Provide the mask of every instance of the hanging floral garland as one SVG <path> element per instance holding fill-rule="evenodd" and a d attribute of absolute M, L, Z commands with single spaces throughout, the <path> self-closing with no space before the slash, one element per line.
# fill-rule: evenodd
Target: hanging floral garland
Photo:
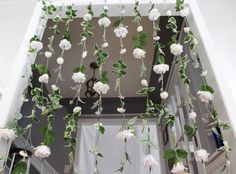
<path fill-rule="evenodd" d="M 147 45 L 147 33 L 145 32 L 143 32 L 143 28 L 141 24 L 141 14 L 139 10 L 139 0 L 136 0 L 135 3 L 134 11 L 135 15 L 135 19 L 134 20 L 137 25 L 137 34 L 133 36 L 132 41 L 133 39 L 133 44 L 135 49 L 133 50 L 133 54 L 134 58 L 139 59 L 141 59 L 140 72 L 140 77 L 145 77 L 146 75 L 146 67 L 144 63 L 144 60 L 146 52 L 143 48 Z"/>
<path fill-rule="evenodd" d="M 76 91 L 76 94 L 73 100 L 70 101 L 70 104 L 73 104 L 74 99 L 77 98 L 74 109 L 72 114 L 69 114 L 65 116 L 66 126 L 64 133 L 64 138 L 68 143 L 68 145 L 66 146 L 69 150 L 70 151 L 68 156 L 69 158 L 70 166 L 73 167 L 74 163 L 74 154 L 76 142 L 76 139 L 73 134 L 75 134 L 77 130 L 79 115 L 80 117 L 82 108 L 78 106 L 78 102 L 84 103 L 80 98 L 80 92 L 82 84 L 86 81 L 86 77 L 84 73 L 85 72 L 85 68 L 83 64 L 83 59 L 87 58 L 86 40 L 94 34 L 90 31 L 93 27 L 91 23 L 89 21 L 93 20 L 92 19 L 93 13 L 91 4 L 89 4 L 87 8 L 87 13 L 83 16 L 83 20 L 81 23 L 82 28 L 83 26 L 83 31 L 81 34 L 81 41 L 78 45 L 82 45 L 82 54 L 80 62 L 80 66 L 74 69 L 73 72 L 72 79 L 73 79 L 75 83 L 77 83 L 75 87 L 71 88 Z"/>
<path fill-rule="evenodd" d="M 76 14 L 77 10 L 73 9 L 73 6 L 71 5 L 69 6 L 67 6 L 66 17 L 67 15 L 66 27 L 64 32 L 63 39 L 60 41 L 59 46 L 61 49 L 62 50 L 61 53 L 60 57 L 57 58 L 57 64 L 60 66 L 54 70 L 57 75 L 56 82 L 54 83 L 58 83 L 60 79 L 61 82 L 63 79 L 61 69 L 62 71 L 62 66 L 64 63 L 64 52 L 70 50 L 72 46 L 71 44 L 70 29 L 70 24 L 74 19 L 76 16 Z"/>
<path fill-rule="evenodd" d="M 120 107 L 116 109 L 118 113 L 122 114 L 123 118 L 123 123 L 120 130 L 116 136 L 119 139 L 124 142 L 124 153 L 120 163 L 120 167 L 115 171 L 118 172 L 123 173 L 125 170 L 125 166 L 127 162 L 131 163 L 131 157 L 128 152 L 127 149 L 127 142 L 133 138 L 135 137 L 135 131 L 133 127 L 134 124 L 136 123 L 137 117 L 135 117 L 127 121 L 126 120 L 125 113 L 126 109 L 124 108 L 125 106 L 124 96 L 122 95 L 121 88 L 121 79 L 125 78 L 127 66 L 124 62 L 123 60 L 123 56 L 126 52 L 127 51 L 123 44 L 123 39 L 126 38 L 126 37 L 128 33 L 127 26 L 124 25 L 124 19 L 123 15 L 125 12 L 124 6 L 120 2 L 120 7 L 119 5 L 121 15 L 120 16 L 113 24 L 114 28 L 115 26 L 114 32 L 116 36 L 116 37 L 120 39 L 120 51 L 119 60 L 118 60 L 112 65 L 114 69 L 115 69 L 114 74 L 118 76 L 116 81 L 115 90 L 116 92 L 118 89 L 118 97 L 120 101 Z"/>
<path fill-rule="evenodd" d="M 109 80 L 107 76 L 107 71 L 103 71 L 103 66 L 109 55 L 107 48 L 109 45 L 106 39 L 106 28 L 110 26 L 111 22 L 109 18 L 108 17 L 108 13 L 109 9 L 107 6 L 103 6 L 103 11 L 99 18 L 98 22 L 99 26 L 103 28 L 103 42 L 101 48 L 99 48 L 96 44 L 95 47 L 95 51 L 94 53 L 97 57 L 97 62 L 96 62 L 99 67 L 99 70 L 100 80 L 94 84 L 93 89 L 93 90 L 99 94 L 99 98 L 98 99 L 94 104 L 92 108 L 93 109 L 97 108 L 97 110 L 95 113 L 97 117 L 97 122 L 93 126 L 96 131 L 97 131 L 95 147 L 91 150 L 89 151 L 93 154 L 95 159 L 93 171 L 94 174 L 99 174 L 99 158 L 103 158 L 103 156 L 101 152 L 100 153 L 98 148 L 100 136 L 104 134 L 105 132 L 105 128 L 101 122 L 100 120 L 100 116 L 103 110 L 102 101 L 102 96 L 106 94 L 110 88 L 108 84 Z"/>

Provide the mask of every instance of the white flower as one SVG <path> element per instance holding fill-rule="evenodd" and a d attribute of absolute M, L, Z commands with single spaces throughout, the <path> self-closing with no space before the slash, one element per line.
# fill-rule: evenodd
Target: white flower
<path fill-rule="evenodd" d="M 37 51 L 37 52 L 41 50 L 43 47 L 43 43 L 39 41 L 34 41 L 36 40 L 30 42 L 30 48 L 31 48 Z"/>
<path fill-rule="evenodd" d="M 193 111 L 192 110 L 189 114 L 189 118 L 191 119 L 195 119 L 197 117 L 197 113 Z"/>
<path fill-rule="evenodd" d="M 62 50 L 67 50 L 71 49 L 72 45 L 71 44 L 67 39 L 64 39 L 60 41 L 59 46 Z"/>
<path fill-rule="evenodd" d="M 138 48 L 135 48 L 133 52 L 133 54 L 134 58 L 139 59 L 145 58 L 145 56 L 146 52 L 142 49 Z"/>
<path fill-rule="evenodd" d="M 108 42 L 104 42 L 102 45 L 103 48 L 107 48 L 109 46 Z"/>
<path fill-rule="evenodd" d="M 181 11 L 180 9 L 180 14 L 182 17 L 186 17 L 190 14 L 190 10 L 189 7 L 184 7 Z"/>
<path fill-rule="evenodd" d="M 84 21 L 88 21 L 92 20 L 92 15 L 88 13 L 84 15 L 83 14 L 83 19 Z"/>
<path fill-rule="evenodd" d="M 82 53 L 82 57 L 83 59 L 87 57 L 87 51 L 85 51 Z"/>
<path fill-rule="evenodd" d="M 167 10 L 166 14 L 168 15 L 166 16 L 171 16 L 172 14 L 171 10 Z"/>
<path fill-rule="evenodd" d="M 41 146 L 36 147 L 34 153 L 35 157 L 42 159 L 48 157 L 50 154 L 51 156 L 50 148 L 49 147 L 44 145 L 39 145 Z"/>
<path fill-rule="evenodd" d="M 99 94 L 106 94 L 110 88 L 108 85 L 101 82 L 98 82 L 94 84 L 93 89 Z"/>
<path fill-rule="evenodd" d="M 77 113 L 81 112 L 81 107 L 78 106 L 73 109 L 73 113 Z"/>
<path fill-rule="evenodd" d="M 26 152 L 22 150 L 19 152 L 19 155 L 23 157 L 23 158 L 27 158 L 28 156 L 27 152 Z"/>
<path fill-rule="evenodd" d="M 171 172 L 172 173 L 176 174 L 182 172 L 184 172 L 185 168 L 186 169 L 183 164 L 182 162 L 178 162 L 174 164 L 172 169 Z"/>
<path fill-rule="evenodd" d="M 99 27 L 100 26 L 102 26 L 106 28 L 107 27 L 111 24 L 111 22 L 109 18 L 105 17 L 104 17 L 98 20 Z"/>
<path fill-rule="evenodd" d="M 109 9 L 109 7 L 108 6 L 104 6 L 103 9 L 108 11 Z"/>
<path fill-rule="evenodd" d="M 83 42 L 87 40 L 87 38 L 83 36 L 81 40 Z"/>
<path fill-rule="evenodd" d="M 153 40 L 157 41 L 161 39 L 160 38 L 159 36 L 155 36 L 154 38 L 153 36 Z"/>
<path fill-rule="evenodd" d="M 142 79 L 141 82 L 142 86 L 147 87 L 148 85 L 148 81 L 146 79 Z"/>
<path fill-rule="evenodd" d="M 142 32 L 143 31 L 143 27 L 140 25 L 139 27 L 138 25 L 137 32 Z"/>
<path fill-rule="evenodd" d="M 167 64 L 157 64 L 159 65 L 154 65 L 153 70 L 156 74 L 165 74 L 168 70 L 169 72 L 169 65 Z"/>
<path fill-rule="evenodd" d="M 150 154 L 146 156 L 145 156 L 143 160 L 143 164 L 145 168 L 149 168 L 154 166 L 157 165 L 158 165 L 158 161 Z"/>
<path fill-rule="evenodd" d="M 59 89 L 54 83 L 51 87 L 53 91 L 57 91 Z"/>
<path fill-rule="evenodd" d="M 189 27 L 184 27 L 184 32 L 187 33 L 191 30 L 190 29 Z"/>
<path fill-rule="evenodd" d="M 167 99 L 169 95 L 168 94 L 166 91 L 164 91 L 160 93 L 161 100 L 162 99 L 164 100 Z"/>
<path fill-rule="evenodd" d="M 57 59 L 57 63 L 60 65 L 62 65 L 64 63 L 64 59 L 62 57 L 58 57 Z"/>
<path fill-rule="evenodd" d="M 127 27 L 121 26 L 117 27 L 114 29 L 114 31 L 116 35 L 116 37 L 120 37 L 125 38 L 127 36 L 128 32 L 129 31 L 125 28 Z"/>
<path fill-rule="evenodd" d="M 2 139 L 6 141 L 12 141 L 17 137 L 15 133 L 16 132 L 11 129 L 9 129 L 5 128 L 7 129 L 1 129 L 0 127 L 0 141 Z"/>
<path fill-rule="evenodd" d="M 200 101 L 205 103 L 209 103 L 209 101 L 212 101 L 214 96 L 213 95 L 213 94 L 208 91 L 198 91 L 197 95 L 198 93 L 200 100 Z"/>
<path fill-rule="evenodd" d="M 159 13 L 158 9 L 154 8 L 149 12 L 149 20 L 154 21 L 155 21 L 160 17 L 160 13 Z"/>
<path fill-rule="evenodd" d="M 135 137 L 135 136 L 132 130 L 130 129 L 126 130 L 124 130 L 116 134 L 118 135 L 116 135 L 117 139 L 123 140 L 121 141 L 128 140 L 126 141 L 130 140 L 130 139 Z"/>
<path fill-rule="evenodd" d="M 207 73 L 207 70 L 205 70 L 201 72 L 201 76 L 203 77 L 207 75 L 208 71 Z"/>
<path fill-rule="evenodd" d="M 199 149 L 201 150 L 197 150 L 195 153 L 195 157 L 196 161 L 203 162 L 207 162 L 208 160 L 209 153 L 204 149 Z"/>
<path fill-rule="evenodd" d="M 98 129 L 96 130 L 100 129 L 98 128 L 104 125 L 100 122 L 96 122 L 98 123 L 93 124 L 94 129 Z"/>
<path fill-rule="evenodd" d="M 117 112 L 122 113 L 124 113 L 126 110 L 123 108 L 117 108 Z"/>
<path fill-rule="evenodd" d="M 72 78 L 73 79 L 75 83 L 84 83 L 86 81 L 86 77 L 84 73 L 80 72 L 75 72 L 77 73 L 73 73 Z"/>
<path fill-rule="evenodd" d="M 52 53 L 50 51 L 46 51 L 45 54 L 46 59 L 47 58 L 51 58 L 52 57 Z"/>
<path fill-rule="evenodd" d="M 45 74 L 41 75 L 38 79 L 38 81 L 41 83 L 46 83 L 47 84 L 49 79 L 49 75 L 48 74 Z"/>
<path fill-rule="evenodd" d="M 171 53 L 176 56 L 179 56 L 183 51 L 183 46 L 179 44 L 173 43 L 170 47 Z"/>
<path fill-rule="evenodd" d="M 126 53 L 128 51 L 126 50 L 128 49 L 125 48 L 121 49 L 120 53 L 121 55 Z"/>

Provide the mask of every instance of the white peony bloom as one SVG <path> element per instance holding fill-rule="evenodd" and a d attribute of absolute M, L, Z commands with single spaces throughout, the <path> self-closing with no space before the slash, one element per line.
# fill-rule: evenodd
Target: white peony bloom
<path fill-rule="evenodd" d="M 53 91 L 57 91 L 59 89 L 54 83 L 51 87 Z"/>
<path fill-rule="evenodd" d="M 157 64 L 159 65 L 154 65 L 153 70 L 156 74 L 165 74 L 168 70 L 169 72 L 169 65 L 167 64 Z"/>
<path fill-rule="evenodd" d="M 117 112 L 122 113 L 124 113 L 126 110 L 123 108 L 117 108 Z"/>
<path fill-rule="evenodd" d="M 116 37 L 118 37 L 121 38 L 119 37 L 125 38 L 127 36 L 128 32 L 127 28 L 122 26 L 118 26 L 120 27 L 116 27 L 114 30 L 114 31 L 116 35 Z"/>
<path fill-rule="evenodd" d="M 140 25 L 139 27 L 138 25 L 137 32 L 142 32 L 143 31 L 143 27 Z"/>
<path fill-rule="evenodd" d="M 190 10 L 189 7 L 184 7 L 181 11 L 180 9 L 180 14 L 182 17 L 186 17 L 190 14 Z"/>
<path fill-rule="evenodd" d="M 191 30 L 190 29 L 189 27 L 184 27 L 184 32 L 187 33 Z"/>
<path fill-rule="evenodd" d="M 158 10 L 159 9 L 154 8 L 149 12 L 149 20 L 154 21 L 158 20 L 159 16 L 160 18 L 160 14 Z"/>
<path fill-rule="evenodd" d="M 47 58 L 51 58 L 52 57 L 52 53 L 50 51 L 46 51 L 45 54 L 46 59 Z"/>
<path fill-rule="evenodd" d="M 126 53 L 127 51 L 126 47 L 125 49 L 124 47 L 122 50 L 121 48 L 120 54 L 122 55 Z"/>
<path fill-rule="evenodd" d="M 208 161 L 208 157 L 210 154 L 204 149 L 199 149 L 201 150 L 197 150 L 195 153 L 195 157 L 196 161 L 203 162 L 207 162 Z"/>
<path fill-rule="evenodd" d="M 146 79 L 142 79 L 141 82 L 142 86 L 147 87 L 148 87 L 148 81 Z"/>
<path fill-rule="evenodd" d="M 73 109 L 73 113 L 77 113 L 81 112 L 81 107 L 78 106 Z"/>
<path fill-rule="evenodd" d="M 88 13 L 84 15 L 83 14 L 83 19 L 84 21 L 88 21 L 92 20 L 92 15 Z"/>
<path fill-rule="evenodd" d="M 86 78 L 85 74 L 81 72 L 76 72 L 78 73 L 73 73 L 72 77 L 72 81 L 73 79 L 75 83 L 84 83 L 86 80 Z"/>
<path fill-rule="evenodd" d="M 42 159 L 48 157 L 50 154 L 51 156 L 51 152 L 49 147 L 44 145 L 39 145 L 41 146 L 36 147 L 34 153 L 35 157 Z"/>
<path fill-rule="evenodd" d="M 44 83 L 47 84 L 49 79 L 49 75 L 48 74 L 45 74 L 41 75 L 38 79 L 38 80 L 40 83 Z"/>
<path fill-rule="evenodd" d="M 123 140 L 121 141 L 128 140 L 126 141 L 130 140 L 130 139 L 135 137 L 135 136 L 132 130 L 130 129 L 126 130 L 124 130 L 116 134 L 118 135 L 116 135 L 117 139 Z"/>
<path fill-rule="evenodd" d="M 201 102 L 208 103 L 213 100 L 213 96 L 214 98 L 213 94 L 208 91 L 198 91 L 198 93 L 197 93 L 199 96 Z"/>
<path fill-rule="evenodd" d="M 179 44 L 174 43 L 170 46 L 170 50 L 173 55 L 178 56 L 183 52 L 183 46 Z"/>
<path fill-rule="evenodd" d="M 162 99 L 164 100 L 167 99 L 169 95 L 168 94 L 166 91 L 164 91 L 160 93 L 161 100 Z"/>
<path fill-rule="evenodd" d="M 71 45 L 70 41 L 66 40 L 68 39 L 64 39 L 60 41 L 59 46 L 62 50 L 67 50 L 71 49 L 72 45 Z"/>
<path fill-rule="evenodd" d="M 107 48 L 109 46 L 108 42 L 104 42 L 102 45 L 103 48 Z"/>
<path fill-rule="evenodd" d="M 87 51 L 85 51 L 82 53 L 82 57 L 83 59 L 87 57 Z"/>
<path fill-rule="evenodd" d="M 43 47 L 43 43 L 39 41 L 31 41 L 30 44 L 30 48 L 31 48 L 37 51 L 37 52 L 41 50 Z"/>
<path fill-rule="evenodd" d="M 170 17 L 171 15 L 172 17 L 172 13 L 171 10 L 167 10 L 166 15 Z"/>
<path fill-rule="evenodd" d="M 143 164 L 145 168 L 149 168 L 154 166 L 157 165 L 158 165 L 158 161 L 150 154 L 146 156 L 145 156 L 143 160 Z"/>
<path fill-rule="evenodd" d="M 26 152 L 22 150 L 19 152 L 19 155 L 23 157 L 23 158 L 27 158 L 28 156 L 27 152 Z"/>
<path fill-rule="evenodd" d="M 110 88 L 108 85 L 101 82 L 98 82 L 94 84 L 93 89 L 99 94 L 106 94 Z"/>
<path fill-rule="evenodd" d="M 172 173 L 176 174 L 182 172 L 184 172 L 185 168 L 186 169 L 183 164 L 182 162 L 178 162 L 174 164 L 172 169 L 171 172 Z"/>
<path fill-rule="evenodd" d="M 230 167 L 231 163 L 228 159 L 225 163 L 226 168 L 227 167 Z"/>
<path fill-rule="evenodd" d="M 145 58 L 145 56 L 146 52 L 142 49 L 138 48 L 135 48 L 133 52 L 133 54 L 134 58 L 139 59 Z"/>
<path fill-rule="evenodd" d="M 0 127 L 0 141 L 2 139 L 6 141 L 12 141 L 17 137 L 15 133 L 16 132 L 11 129 L 6 129 L 8 128 L 2 129 Z"/>
<path fill-rule="evenodd" d="M 193 111 L 189 113 L 189 118 L 191 119 L 195 119 L 197 117 L 197 113 Z"/>
<path fill-rule="evenodd" d="M 62 65 L 64 63 L 64 59 L 62 57 L 58 57 L 57 59 L 57 63 L 60 65 Z"/>
<path fill-rule="evenodd" d="M 107 26 L 108 28 L 111 23 L 110 19 L 106 17 L 104 17 L 98 20 L 99 27 L 100 26 L 102 26 L 106 28 Z"/>
<path fill-rule="evenodd" d="M 155 36 L 154 38 L 153 36 L 153 40 L 157 41 L 161 39 L 160 38 L 159 36 Z"/>

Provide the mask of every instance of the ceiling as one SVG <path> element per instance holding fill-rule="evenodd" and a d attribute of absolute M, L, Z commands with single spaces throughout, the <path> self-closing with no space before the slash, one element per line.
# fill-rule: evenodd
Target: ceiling
<path fill-rule="evenodd" d="M 65 81 L 59 82 L 58 86 L 60 87 L 62 94 L 64 98 L 70 98 L 74 97 L 75 93 L 71 88 L 75 84 L 71 78 L 73 69 L 79 66 L 80 61 L 82 52 L 82 47 L 77 45 L 80 40 L 80 34 L 82 31 L 80 24 L 82 20 L 81 18 L 77 18 L 72 22 L 70 29 L 72 41 L 72 49 L 65 52 L 64 57 L 65 63 L 63 64 L 62 71 L 63 77 Z M 140 97 L 136 93 L 141 87 L 140 81 L 143 79 L 139 77 L 140 71 L 139 67 L 141 62 L 141 60 L 134 59 L 132 54 L 133 50 L 132 41 L 132 37 L 136 32 L 136 25 L 133 21 L 133 17 L 125 17 L 125 23 L 128 27 L 129 32 L 127 36 L 124 41 L 124 45 L 128 52 L 124 56 L 123 61 L 128 65 L 127 74 L 122 81 L 122 91 L 124 96 L 129 97 Z M 110 54 L 109 58 L 106 62 L 103 69 L 108 71 L 110 83 L 109 84 L 111 88 L 105 97 L 117 97 L 117 92 L 114 91 L 115 83 L 117 77 L 111 72 L 113 71 L 112 64 L 118 59 L 120 48 L 119 43 L 119 39 L 115 37 L 114 31 L 114 27 L 110 26 L 107 30 L 107 40 L 109 44 L 108 50 Z M 87 79 L 92 76 L 92 71 L 89 67 L 90 63 L 96 61 L 96 56 L 93 55 L 94 51 L 94 44 L 102 44 L 102 28 L 98 26 L 97 22 L 98 18 L 94 18 L 91 23 L 95 26 L 94 30 L 94 36 L 87 40 L 87 44 L 88 54 L 87 58 L 84 60 L 84 64 L 87 68 L 86 75 L 88 75 Z M 148 37 L 149 41 L 147 47 L 145 48 L 146 54 L 145 63 L 147 67 L 147 76 L 149 80 L 152 67 L 154 50 L 152 43 L 152 24 L 147 17 L 142 17 L 142 24 L 144 28 L 144 31 L 148 33 Z M 53 71 L 56 67 L 57 69 L 58 65 L 55 60 L 60 56 L 61 50 L 58 46 L 63 34 L 64 28 L 64 24 L 59 25 L 59 30 L 63 32 L 58 36 L 56 36 L 53 46 L 55 50 L 55 55 L 50 59 L 49 66 L 52 76 L 49 83 L 47 86 L 50 92 L 50 86 L 55 83 L 56 79 L 56 75 Z M 49 20 L 47 25 L 48 25 L 43 37 L 44 49 L 48 43 L 48 37 L 51 36 L 51 32 L 47 29 L 52 26 L 53 26 L 53 22 Z M 46 63 L 46 59 L 42 53 L 36 58 L 36 63 Z M 81 95 L 83 98 L 85 91 L 85 85 L 83 85 Z M 111 20 L 113 23 L 116 18 L 111 18 Z"/>

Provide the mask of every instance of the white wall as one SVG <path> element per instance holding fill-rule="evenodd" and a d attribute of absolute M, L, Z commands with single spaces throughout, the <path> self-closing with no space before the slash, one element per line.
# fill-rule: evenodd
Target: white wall
<path fill-rule="evenodd" d="M 4 1 L 0 1 L 0 19 L 1 23 L 0 28 L 0 90 L 6 88 L 9 78 L 5 75 L 11 71 L 12 71 L 11 66 L 12 65 L 14 61 L 23 38 L 25 33 L 26 28 L 27 28 L 33 12 L 37 1 L 35 0 L 2 0 Z"/>

